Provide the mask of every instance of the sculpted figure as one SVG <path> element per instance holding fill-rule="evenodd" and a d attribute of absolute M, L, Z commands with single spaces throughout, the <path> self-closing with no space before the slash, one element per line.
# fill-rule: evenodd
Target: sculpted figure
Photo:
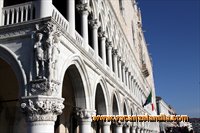
<path fill-rule="evenodd" d="M 36 64 L 37 78 L 43 78 L 44 76 L 44 53 L 43 46 L 41 40 L 42 42 L 43 34 L 41 33 L 37 33 L 36 36 L 36 41 L 34 45 L 35 54 Z"/>

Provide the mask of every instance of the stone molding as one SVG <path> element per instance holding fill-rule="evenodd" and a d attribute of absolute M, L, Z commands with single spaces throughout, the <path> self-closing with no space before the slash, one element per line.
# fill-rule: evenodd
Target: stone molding
<path fill-rule="evenodd" d="M 26 116 L 27 120 L 27 121 L 31 122 L 36 121 L 56 121 L 57 117 L 58 114 L 59 116 L 62 112 L 62 110 L 64 107 L 63 103 L 64 99 L 62 98 L 58 98 L 46 96 L 43 96 L 39 95 L 41 96 L 27 97 L 22 97 L 21 102 L 21 106 L 22 110 Z"/>

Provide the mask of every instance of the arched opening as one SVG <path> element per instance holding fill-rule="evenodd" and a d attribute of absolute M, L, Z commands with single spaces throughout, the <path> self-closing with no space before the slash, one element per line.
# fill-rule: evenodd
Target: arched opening
<path fill-rule="evenodd" d="M 86 102 L 83 83 L 80 73 L 75 65 L 71 65 L 67 70 L 64 77 L 62 91 L 62 97 L 65 98 L 64 104 L 65 108 L 63 109 L 63 113 L 59 116 L 55 124 L 55 133 L 78 133 L 79 131 L 77 118 L 76 120 L 76 113 L 77 109 L 85 109 L 86 107 Z"/>
<path fill-rule="evenodd" d="M 95 105 L 96 115 L 107 115 L 104 113 L 108 112 L 106 110 L 106 103 L 104 94 L 101 86 L 100 84 L 101 83 L 97 84 L 97 87 L 95 97 Z M 93 127 L 96 131 L 96 133 L 101 133 L 101 126 L 99 122 L 93 122 L 92 125 L 93 123 Z"/>
<path fill-rule="evenodd" d="M 0 132 L 5 133 L 26 133 L 26 123 L 23 115 L 20 110 L 19 97 L 19 86 L 18 81 L 14 72 L 11 67 L 7 62 L 0 58 Z"/>
<path fill-rule="evenodd" d="M 112 107 L 113 111 L 113 115 L 119 115 L 119 111 L 116 97 L 114 94 L 113 101 L 113 106 Z"/>

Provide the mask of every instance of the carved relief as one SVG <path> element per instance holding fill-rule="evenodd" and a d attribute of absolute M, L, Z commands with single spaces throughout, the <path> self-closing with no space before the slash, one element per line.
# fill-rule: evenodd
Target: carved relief
<path fill-rule="evenodd" d="M 43 96 L 39 96 L 41 97 L 22 98 L 21 107 L 23 111 L 27 117 L 27 121 L 56 121 L 57 115 L 60 115 L 62 112 L 63 107 L 64 109 L 63 100 L 65 99 L 60 98 L 56 98 Z"/>
<path fill-rule="evenodd" d="M 31 91 L 29 92 L 33 95 L 40 95 L 38 94 L 45 95 L 52 95 L 54 91 L 55 93 L 56 87 L 60 84 L 58 83 L 60 82 L 56 81 L 57 76 L 56 74 L 57 64 L 60 52 L 59 47 L 59 41 L 60 33 L 56 26 L 51 22 L 47 22 L 41 25 L 36 25 L 36 31 L 34 31 L 34 37 L 35 41 L 34 46 L 34 55 L 35 67 L 36 71 L 34 80 L 30 82 Z"/>

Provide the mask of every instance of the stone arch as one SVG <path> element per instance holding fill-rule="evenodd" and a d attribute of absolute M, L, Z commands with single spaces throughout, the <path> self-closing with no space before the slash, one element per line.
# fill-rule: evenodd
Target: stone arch
<path fill-rule="evenodd" d="M 112 114 L 115 115 L 119 115 L 120 113 L 120 103 L 119 98 L 117 94 L 117 92 L 113 92 L 112 99 L 111 98 L 112 104 Z"/>
<path fill-rule="evenodd" d="M 15 131 L 16 133 L 20 132 L 21 133 L 25 133 L 27 129 L 26 128 L 26 124 L 24 116 L 21 111 L 20 106 L 20 100 L 21 96 L 24 96 L 24 92 L 26 91 L 21 89 L 25 89 L 25 81 L 23 77 L 23 73 L 21 69 L 21 65 L 17 60 L 17 59 L 14 54 L 10 50 L 3 46 L 0 46 L 0 86 L 1 84 L 0 91 L 0 131 L 3 132 L 13 132 Z"/>
<path fill-rule="evenodd" d="M 26 75 L 23 69 L 21 68 L 23 68 L 21 63 L 17 58 L 15 54 L 10 50 L 7 47 L 0 45 L 0 58 L 1 58 L 10 65 L 12 69 L 16 76 L 19 86 L 20 90 L 19 88 L 19 93 L 22 97 L 23 96 L 27 95 L 27 90 L 26 86 L 27 82 Z"/>
<path fill-rule="evenodd" d="M 88 75 L 86 70 L 85 65 L 81 58 L 77 55 L 73 55 L 71 56 L 64 61 L 65 62 L 62 69 L 61 68 L 61 72 L 60 76 L 61 74 L 59 81 L 62 81 L 63 81 L 65 74 L 65 73 L 70 66 L 71 66 L 72 71 L 75 70 L 79 76 L 79 80 L 83 81 L 82 82 L 81 89 L 83 89 L 78 91 L 81 93 L 83 94 L 76 94 L 79 95 L 83 98 L 84 97 L 84 104 L 80 104 L 83 103 L 83 101 L 81 99 L 77 99 L 76 104 L 77 102 L 77 105 L 83 108 L 89 109 L 93 108 L 91 106 L 91 87 L 90 87 Z M 61 97 L 62 93 L 62 89 L 63 83 L 61 82 L 61 83 L 59 91 L 59 94 Z M 77 88 L 78 90 L 78 85 Z"/>
<path fill-rule="evenodd" d="M 130 111 L 129 113 L 128 103 L 126 99 L 125 98 L 123 105 L 123 114 L 125 115 L 129 115 Z"/>
<path fill-rule="evenodd" d="M 101 111 L 100 113 L 105 113 L 102 115 L 108 115 L 110 113 L 109 110 L 109 105 L 111 105 L 109 100 L 110 98 L 108 89 L 106 83 L 105 79 L 104 79 L 100 76 L 97 80 L 94 87 L 95 89 L 95 90 L 93 94 L 94 98 L 93 99 L 95 100 L 92 100 L 96 102 L 96 94 L 100 94 L 99 93 L 104 97 L 98 100 L 102 100 L 100 101 L 104 100 L 105 104 L 104 112 Z M 95 104 L 94 102 L 94 106 L 95 108 Z"/>

